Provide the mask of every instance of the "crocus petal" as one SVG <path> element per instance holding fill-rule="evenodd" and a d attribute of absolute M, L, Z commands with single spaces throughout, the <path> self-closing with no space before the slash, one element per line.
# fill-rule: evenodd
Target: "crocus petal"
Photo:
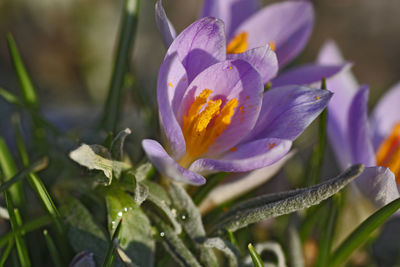
<path fill-rule="evenodd" d="M 142 146 L 147 156 L 151 162 L 157 169 L 163 175 L 178 182 L 195 185 L 201 185 L 206 182 L 205 178 L 197 173 L 191 171 L 181 167 L 175 160 L 170 157 L 164 149 L 157 141 L 149 139 L 144 139 L 142 142 Z"/>
<path fill-rule="evenodd" d="M 201 72 L 208 67 L 216 63 L 226 59 L 226 41 L 224 31 L 224 25 L 222 21 L 211 17 L 206 17 L 195 22 L 188 27 L 175 38 L 167 52 L 167 56 L 176 52 L 187 72 L 188 76 L 189 82 Z"/>
<path fill-rule="evenodd" d="M 333 76 L 344 69 L 349 66 L 348 64 L 330 65 L 320 65 L 308 64 L 290 70 L 282 73 L 271 82 L 273 87 L 288 85 L 311 85 L 312 83 L 319 82 L 324 78 L 329 78 Z"/>
<path fill-rule="evenodd" d="M 176 32 L 172 24 L 168 18 L 162 5 L 162 0 L 158 0 L 156 3 L 155 8 L 155 16 L 157 27 L 160 32 L 165 46 L 168 48 L 176 37 Z"/>
<path fill-rule="evenodd" d="M 267 138 L 250 142 L 237 146 L 234 150 L 227 153 L 220 159 L 213 159 L 205 158 L 199 159 L 192 163 L 189 169 L 193 171 L 206 174 L 216 172 L 245 172 L 271 165 L 279 160 L 288 153 L 292 144 L 291 140 L 286 140 L 274 138 Z"/>
<path fill-rule="evenodd" d="M 266 7 L 252 16 L 241 24 L 235 32 L 235 35 L 244 32 L 248 32 L 248 38 L 249 48 L 259 47 L 273 41 L 275 45 L 279 64 L 281 67 L 297 56 L 304 47 L 311 33 L 314 21 L 314 13 L 312 5 L 309 1 L 285 1 L 279 3 L 273 4 Z"/>
<path fill-rule="evenodd" d="M 390 134 L 393 128 L 396 124 L 400 122 L 400 105 L 399 107 L 400 99 L 400 83 L 397 83 L 384 95 L 375 108 L 372 116 L 371 123 L 373 131 L 373 141 L 376 149 L 384 138 Z"/>
<path fill-rule="evenodd" d="M 232 199 L 240 197 L 240 196 L 265 183 L 277 173 L 282 167 L 294 154 L 294 152 L 291 152 L 275 163 L 271 165 L 250 172 L 242 173 L 233 173 L 228 176 L 223 183 L 219 185 L 211 191 L 201 203 L 199 206 L 200 213 L 204 214 L 211 210 L 215 207 Z"/>
<path fill-rule="evenodd" d="M 348 68 L 344 68 L 341 72 L 326 81 L 327 89 L 333 92 L 334 94 L 328 105 L 328 132 L 329 140 L 340 165 L 343 170 L 352 162 L 351 157 L 348 140 L 348 117 L 351 100 L 352 100 L 359 87 L 354 77 Z M 342 64 L 345 62 L 337 46 L 333 41 L 325 43 L 318 56 L 317 64 L 326 65 L 337 65 Z"/>
<path fill-rule="evenodd" d="M 367 167 L 376 165 L 375 157 L 373 148 L 370 136 L 368 118 L 367 109 L 369 92 L 368 87 L 364 86 L 356 93 L 353 99 L 349 110 L 348 129 L 349 139 L 349 143 L 353 159 L 352 163 L 364 163 Z"/>
<path fill-rule="evenodd" d="M 160 121 L 164 136 L 167 140 L 167 147 L 172 156 L 177 159 L 183 156 L 186 151 L 186 146 L 182 131 L 174 113 L 177 108 L 173 108 L 181 101 L 184 91 L 187 87 L 187 76 L 184 68 L 180 62 L 176 54 L 173 54 L 166 57 L 160 68 L 157 87 L 157 98 L 160 116 Z"/>
<path fill-rule="evenodd" d="M 216 139 L 214 143 L 209 149 L 207 155 L 215 155 L 223 152 L 235 145 L 252 129 L 256 121 L 260 111 L 262 100 L 263 85 L 259 74 L 248 62 L 241 60 L 228 60 L 214 65 L 208 68 L 197 76 L 189 86 L 184 97 L 179 114 L 182 116 L 186 114 L 194 100 L 204 89 L 210 89 L 212 92 L 209 99 L 220 98 L 223 100 L 223 105 L 228 101 L 235 98 L 239 103 L 232 118 L 231 122 L 221 135 Z M 178 121 L 182 122 L 183 118 L 181 116 Z"/>
<path fill-rule="evenodd" d="M 227 59 L 242 59 L 250 63 L 259 73 L 262 78 L 263 83 L 265 84 L 274 77 L 275 77 L 279 69 L 278 64 L 277 58 L 275 52 L 271 49 L 269 45 L 264 46 L 248 50 L 243 53 L 231 54 L 227 54 Z"/>
<path fill-rule="evenodd" d="M 286 86 L 280 87 L 272 88 L 264 94 L 261 112 L 256 125 L 249 136 L 244 139 L 247 140 L 265 138 L 279 138 L 293 140 L 299 136 L 305 129 L 322 111 L 326 107 L 328 102 L 333 94 L 327 90 L 313 89 L 300 86 Z"/>
<path fill-rule="evenodd" d="M 393 173 L 387 168 L 378 166 L 380 167 L 371 167 L 365 168 L 364 172 L 355 180 L 357 186 L 365 197 L 371 201 L 372 201 L 376 208 L 380 208 L 392 201 L 400 197 L 399 192 L 397 188 L 395 177 Z"/>
<path fill-rule="evenodd" d="M 205 0 L 204 3 L 201 15 L 201 17 L 205 17 L 209 16 L 218 18 L 225 22 L 226 35 L 230 38 L 233 32 L 237 27 L 237 26 L 257 11 L 259 7 L 259 0 Z"/>

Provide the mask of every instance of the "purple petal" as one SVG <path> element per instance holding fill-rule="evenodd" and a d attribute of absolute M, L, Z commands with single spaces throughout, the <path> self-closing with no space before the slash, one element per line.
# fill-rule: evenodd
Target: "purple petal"
<path fill-rule="evenodd" d="M 205 0 L 204 3 L 202 12 L 200 17 L 205 17 L 209 16 L 218 18 L 225 22 L 226 35 L 230 38 L 235 29 L 246 19 L 256 12 L 259 7 L 259 0 Z"/>
<path fill-rule="evenodd" d="M 290 149 L 292 141 L 274 138 L 267 138 L 250 142 L 237 146 L 235 151 L 228 152 L 220 159 L 213 159 L 205 158 L 199 159 L 192 163 L 189 169 L 193 171 L 202 173 L 223 172 L 244 172 L 253 170 L 270 165 L 276 162 L 286 155 Z"/>
<path fill-rule="evenodd" d="M 208 155 L 212 156 L 222 153 L 236 144 L 252 129 L 256 121 L 260 111 L 262 100 L 263 85 L 260 77 L 257 71 L 248 63 L 242 60 L 228 60 L 223 62 L 213 65 L 198 75 L 195 79 L 189 86 L 183 99 L 179 114 L 182 116 L 178 121 L 183 122 L 183 115 L 186 115 L 195 98 L 205 89 L 210 89 L 212 92 L 209 99 L 222 99 L 222 106 L 231 99 L 235 99 L 239 102 L 231 119 L 231 123 L 215 141 L 208 151 Z"/>
<path fill-rule="evenodd" d="M 400 122 L 400 83 L 397 83 L 384 95 L 375 108 L 373 114 L 371 122 L 372 127 L 373 131 L 373 141 L 376 149 L 384 139 L 386 137 L 390 134 L 393 128 L 396 124 Z"/>
<path fill-rule="evenodd" d="M 367 167 L 364 171 L 355 181 L 357 186 L 365 197 L 371 201 L 377 207 L 375 208 L 380 208 L 392 201 L 400 197 L 395 178 L 394 174 L 387 168 L 383 167 Z"/>
<path fill-rule="evenodd" d="M 157 141 L 149 139 L 142 140 L 142 146 L 147 156 L 151 162 L 157 169 L 161 174 L 165 176 L 178 182 L 195 185 L 203 185 L 206 181 L 204 177 L 198 174 L 187 169 L 181 167 L 175 160 L 170 157 L 164 149 Z"/>
<path fill-rule="evenodd" d="M 180 102 L 184 92 L 188 86 L 186 72 L 175 53 L 166 57 L 160 68 L 157 87 L 157 98 L 159 110 L 161 127 L 163 131 L 164 136 L 167 140 L 168 150 L 174 158 L 178 159 L 184 155 L 186 151 L 186 146 L 182 131 L 175 116 L 176 108 Z"/>
<path fill-rule="evenodd" d="M 211 210 L 215 207 L 232 199 L 237 198 L 246 193 L 260 186 L 265 183 L 277 173 L 282 167 L 295 153 L 292 151 L 274 164 L 249 172 L 243 173 L 235 173 L 229 174 L 222 184 L 219 185 L 211 191 L 201 203 L 199 206 L 200 213 L 204 214 Z"/>
<path fill-rule="evenodd" d="M 359 163 L 364 163 L 367 167 L 376 165 L 376 162 L 373 148 L 370 136 L 367 109 L 369 92 L 368 87 L 364 86 L 357 92 L 352 101 L 349 111 L 348 129 L 349 139 L 349 143 L 353 158 L 352 164 Z"/>
<path fill-rule="evenodd" d="M 271 42 L 275 43 L 277 57 L 280 67 L 281 67 L 297 56 L 304 47 L 311 33 L 314 21 L 314 13 L 312 5 L 309 1 L 286 1 L 274 4 L 266 7 L 252 16 L 241 24 L 235 32 L 235 35 L 244 32 L 248 33 L 249 48 L 253 48 L 261 46 Z"/>
<path fill-rule="evenodd" d="M 226 59 L 226 41 L 224 31 L 224 25 L 222 21 L 214 18 L 207 17 L 196 21 L 179 34 L 173 42 L 168 50 L 167 55 L 170 55 L 176 52 L 187 72 L 189 81 L 190 82 L 203 70 L 212 65 Z"/>
<path fill-rule="evenodd" d="M 242 59 L 250 63 L 259 73 L 262 78 L 263 83 L 265 84 L 269 81 L 274 77 L 275 77 L 279 69 L 276 54 L 270 49 L 269 45 L 264 46 L 248 50 L 243 53 L 231 54 L 227 54 L 227 59 Z"/>
<path fill-rule="evenodd" d="M 314 89 L 298 86 L 286 86 L 273 88 L 266 92 L 263 99 L 262 108 L 256 125 L 250 135 L 245 140 L 265 138 L 279 138 L 293 140 L 297 138 L 305 129 L 322 111 L 326 107 L 328 102 L 333 94 L 327 90 Z"/>
<path fill-rule="evenodd" d="M 155 8 L 155 16 L 157 27 L 160 32 L 165 46 L 168 48 L 176 37 L 176 32 L 172 24 L 169 20 L 162 5 L 162 0 L 158 0 L 156 3 Z"/>
<path fill-rule="evenodd" d="M 272 86 L 275 87 L 287 85 L 309 85 L 316 82 L 320 82 L 324 78 L 329 78 L 333 76 L 344 69 L 349 66 L 348 64 L 328 65 L 319 65 L 307 64 L 309 65 L 304 65 L 279 74 L 279 76 L 272 80 Z"/>

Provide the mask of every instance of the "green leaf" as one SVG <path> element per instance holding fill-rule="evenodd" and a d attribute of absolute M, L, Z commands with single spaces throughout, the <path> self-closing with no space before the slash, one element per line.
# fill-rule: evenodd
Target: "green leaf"
<path fill-rule="evenodd" d="M 43 234 L 45 238 L 46 244 L 50 253 L 50 255 L 55 266 L 58 267 L 62 267 L 63 265 L 61 261 L 61 258 L 55 245 L 53 240 L 47 230 L 46 228 L 43 232 Z"/>
<path fill-rule="evenodd" d="M 216 231 L 224 229 L 232 231 L 235 231 L 253 223 L 269 218 L 291 213 L 298 210 L 304 209 L 317 204 L 338 192 L 361 173 L 364 169 L 363 165 L 354 165 L 341 174 L 341 175 L 314 186 L 276 194 L 269 194 L 257 197 L 238 204 L 222 215 L 213 229 Z"/>
<path fill-rule="evenodd" d="M 8 91 L 3 88 L 0 88 L 0 96 L 4 98 L 8 103 L 21 107 L 23 106 L 23 105 L 20 101 L 17 96 Z"/>
<path fill-rule="evenodd" d="M 32 82 L 30 78 L 24 65 L 15 42 L 11 34 L 8 34 L 7 39 L 11 58 L 18 77 L 24 100 L 29 106 L 36 108 L 38 107 L 38 99 Z"/>
<path fill-rule="evenodd" d="M 1 255 L 0 262 L 0 267 L 3 267 L 13 247 L 14 243 L 14 239 L 10 239 L 10 241 L 9 241 L 7 246 L 4 250 Z"/>
<path fill-rule="evenodd" d="M 169 192 L 174 206 L 177 208 L 178 216 L 181 220 L 181 222 L 186 232 L 189 236 L 194 241 L 205 238 L 206 234 L 202 221 L 201 215 L 198 209 L 190 197 L 182 186 L 176 183 L 172 182 L 169 185 Z M 212 249 L 202 246 L 196 246 L 200 251 L 200 258 L 203 264 L 207 266 L 218 266 L 217 260 L 214 253 Z"/>
<path fill-rule="evenodd" d="M 162 244 L 165 249 L 173 258 L 180 266 L 185 267 L 189 266 L 192 267 L 202 267 L 198 261 L 191 251 L 190 251 L 182 240 L 169 225 L 156 215 L 150 213 L 152 221 L 154 222 L 159 230 L 159 235 L 161 239 Z"/>
<path fill-rule="evenodd" d="M 233 267 L 239 266 L 239 262 L 238 260 L 239 256 L 239 252 L 236 247 L 231 244 L 231 243 L 223 239 L 218 237 L 213 237 L 215 238 L 207 238 L 201 241 L 201 242 L 205 247 L 218 249 L 219 250 L 224 253 L 225 256 L 227 256 L 229 264 L 228 266 Z"/>
<path fill-rule="evenodd" d="M 104 261 L 104 256 L 106 253 L 108 247 L 108 243 L 105 231 L 96 224 L 88 210 L 77 200 L 73 198 L 70 198 L 61 210 L 65 218 L 67 226 L 67 235 L 72 247 L 76 253 L 86 250 L 94 254 L 94 258 L 98 266 Z"/>
<path fill-rule="evenodd" d="M 114 173 L 118 177 L 121 175 L 122 171 L 127 170 L 131 167 L 127 164 L 119 161 L 111 160 L 108 150 L 104 147 L 99 145 L 90 145 L 82 144 L 80 147 L 70 152 L 69 157 L 81 165 L 86 167 L 90 170 L 101 170 L 108 179 L 106 184 L 110 186 Z"/>
<path fill-rule="evenodd" d="M 117 243 L 120 237 L 121 232 L 121 228 L 122 220 L 120 220 L 118 224 L 110 241 L 106 256 L 102 265 L 104 267 L 110 267 L 114 266 L 115 254 L 116 254 L 117 246 L 118 246 Z"/>
<path fill-rule="evenodd" d="M 261 258 L 256 251 L 251 243 L 250 244 L 249 242 L 248 247 L 252 261 L 253 261 L 254 267 L 264 267 L 264 264 Z"/>
<path fill-rule="evenodd" d="M 0 137 L 0 169 L 3 173 L 6 181 L 12 178 L 17 172 L 17 168 L 13 159 L 3 138 Z M 11 187 L 9 191 L 12 201 L 13 199 L 13 204 L 17 206 L 17 207 L 21 207 L 23 205 L 24 201 L 24 197 L 22 183 L 17 183 Z"/>
<path fill-rule="evenodd" d="M 103 114 L 102 122 L 101 125 L 104 130 L 115 132 L 118 124 L 120 113 L 123 87 L 124 85 L 124 81 L 131 56 L 133 45 L 132 47 L 137 26 L 140 0 L 126 0 L 123 12 L 122 20 L 120 26 L 120 30 L 118 44 L 114 62 L 110 85 L 108 95 Z"/>
<path fill-rule="evenodd" d="M 106 201 L 109 218 L 109 226 L 110 232 L 114 231 L 117 224 L 122 220 L 120 237 L 120 246 L 128 256 L 128 257 L 132 259 L 134 263 L 140 266 L 152 266 L 154 259 L 154 252 L 155 244 L 151 232 L 151 225 L 149 220 L 138 205 L 130 195 L 124 191 L 117 185 L 113 184 L 109 187 L 107 187 L 106 194 Z"/>
<path fill-rule="evenodd" d="M 135 176 L 137 181 L 140 182 L 150 178 L 155 172 L 155 170 L 152 164 L 148 162 L 141 164 L 134 169 L 133 172 L 134 176 Z"/>
<path fill-rule="evenodd" d="M 331 256 L 329 262 L 331 267 L 339 266 L 344 263 L 354 250 L 359 247 L 362 243 L 366 241 L 371 233 L 387 220 L 392 215 L 400 208 L 400 198 L 398 198 L 383 207 L 374 213 L 370 216 L 349 235 L 339 246 L 334 252 Z"/>

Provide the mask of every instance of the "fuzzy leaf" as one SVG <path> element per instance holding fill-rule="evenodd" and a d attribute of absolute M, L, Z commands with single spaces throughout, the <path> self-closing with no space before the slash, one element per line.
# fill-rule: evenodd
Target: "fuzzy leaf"
<path fill-rule="evenodd" d="M 127 128 L 124 130 L 119 132 L 116 137 L 112 141 L 110 149 L 112 158 L 118 160 L 122 160 L 123 158 L 123 148 L 126 137 L 131 134 L 131 130 L 128 128 Z"/>
<path fill-rule="evenodd" d="M 133 173 L 135 176 L 137 181 L 140 182 L 145 180 L 150 175 L 154 172 L 154 168 L 152 164 L 148 162 L 147 162 L 140 165 L 135 169 L 134 168 Z"/>
<path fill-rule="evenodd" d="M 291 213 L 298 210 L 304 209 L 317 204 L 338 192 L 354 179 L 362 173 L 364 166 L 360 164 L 358 165 L 354 165 L 338 176 L 311 187 L 294 190 L 276 194 L 269 194 L 257 197 L 241 203 L 235 206 L 227 212 L 222 214 L 218 224 L 213 229 L 216 231 L 224 229 L 235 231 L 253 223 L 269 218 Z"/>
<path fill-rule="evenodd" d="M 107 155 L 107 149 L 99 145 L 90 145 L 82 144 L 80 147 L 72 151 L 69 155 L 71 159 L 75 161 L 81 165 L 86 167 L 90 170 L 94 169 L 103 171 L 105 175 L 108 179 L 107 184 L 110 185 L 113 177 L 113 173 L 118 177 L 121 175 L 122 171 L 129 169 L 130 167 L 129 165 L 123 162 L 111 160 L 109 155 Z"/>
<path fill-rule="evenodd" d="M 229 267 L 234 267 L 239 266 L 238 260 L 239 252 L 235 246 L 234 246 L 229 242 L 223 239 L 218 237 L 213 237 L 215 238 L 208 238 L 204 240 L 202 240 L 202 244 L 206 247 L 211 248 L 215 248 L 219 250 L 224 253 L 227 257 L 229 262 Z"/>

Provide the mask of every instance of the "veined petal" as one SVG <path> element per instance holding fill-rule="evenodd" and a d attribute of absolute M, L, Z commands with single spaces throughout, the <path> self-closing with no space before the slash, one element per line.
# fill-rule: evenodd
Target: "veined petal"
<path fill-rule="evenodd" d="M 229 100 L 236 99 L 238 103 L 229 125 L 215 141 L 208 151 L 207 155 L 216 155 L 225 151 L 239 142 L 253 127 L 256 121 L 260 111 L 262 100 L 263 85 L 259 74 L 249 63 L 242 60 L 229 60 L 216 64 L 208 68 L 197 76 L 189 86 L 183 99 L 181 107 L 179 112 L 180 116 L 186 115 L 195 98 L 201 94 L 206 88 L 212 91 L 209 99 L 215 100 L 222 99 L 222 106 L 226 104 Z M 181 116 L 178 120 L 182 123 L 183 119 Z"/>
<path fill-rule="evenodd" d="M 158 0 L 156 3 L 155 8 L 155 16 L 157 27 L 161 34 L 165 47 L 168 48 L 176 37 L 176 32 L 172 24 L 168 18 L 162 5 L 162 0 Z"/>
<path fill-rule="evenodd" d="M 224 32 L 224 25 L 222 21 L 211 17 L 206 17 L 195 22 L 188 27 L 175 38 L 167 52 L 167 56 L 176 52 L 187 72 L 189 81 L 190 82 L 203 70 L 212 65 L 226 59 L 226 40 Z"/>
<path fill-rule="evenodd" d="M 371 201 L 372 201 L 376 208 L 380 208 L 392 201 L 400 197 L 398 189 L 396 183 L 394 174 L 387 168 L 383 167 L 367 167 L 364 171 L 355 181 L 357 186 L 365 197 Z"/>
<path fill-rule="evenodd" d="M 279 76 L 272 80 L 272 86 L 275 87 L 287 85 L 311 85 L 312 83 L 319 82 L 324 78 L 329 78 L 333 76 L 346 68 L 350 67 L 349 64 L 327 65 L 322 65 L 308 64 L 306 65 L 300 66 L 279 74 Z"/>
<path fill-rule="evenodd" d="M 201 203 L 198 208 L 203 215 L 217 206 L 228 201 L 232 199 L 237 198 L 246 193 L 252 190 L 265 183 L 277 173 L 282 167 L 295 153 L 292 151 L 284 156 L 284 157 L 275 163 L 271 165 L 245 173 L 235 173 L 229 174 L 222 184 L 219 185 L 211 191 Z"/>
<path fill-rule="evenodd" d="M 376 165 L 375 155 L 372 144 L 369 130 L 369 126 L 367 110 L 369 91 L 367 86 L 363 86 L 355 95 L 350 106 L 349 113 L 348 125 L 349 143 L 351 150 L 353 158 L 352 163 L 364 163 L 367 167 Z"/>
<path fill-rule="evenodd" d="M 164 149 L 156 140 L 146 139 L 142 141 L 142 146 L 147 156 L 151 162 L 157 169 L 163 175 L 178 182 L 195 185 L 201 185 L 206 182 L 205 178 L 197 173 L 191 171 L 181 167 L 174 159 L 172 159 Z"/>
<path fill-rule="evenodd" d="M 286 140 L 274 138 L 266 138 L 239 145 L 224 155 L 222 158 L 218 159 L 201 158 L 192 163 L 189 169 L 193 171 L 206 174 L 216 172 L 245 172 L 264 167 L 272 164 L 283 158 L 287 154 L 291 147 L 292 143 L 290 140 Z"/>
<path fill-rule="evenodd" d="M 305 129 L 322 111 L 326 106 L 333 93 L 327 90 L 313 89 L 307 87 L 297 86 L 280 87 L 272 88 L 264 94 L 261 112 L 256 124 L 251 133 L 244 139 L 247 140 L 266 138 L 279 138 L 293 140 L 297 138 Z"/>
<path fill-rule="evenodd" d="M 388 91 L 382 98 L 374 109 L 371 120 L 371 128 L 373 131 L 373 140 L 375 148 L 378 147 L 385 137 L 389 135 L 395 125 L 400 122 L 400 105 L 399 107 L 400 99 L 400 81 L 390 89 Z"/>
<path fill-rule="evenodd" d="M 182 131 L 175 116 L 175 113 L 183 95 L 188 85 L 186 72 L 179 60 L 176 54 L 172 54 L 167 56 L 160 68 L 158 76 L 157 93 L 157 99 L 159 110 L 161 127 L 163 131 L 164 138 L 167 139 L 167 148 L 173 157 L 178 159 L 184 155 L 186 151 L 185 148 L 185 142 Z"/>
<path fill-rule="evenodd" d="M 259 47 L 271 42 L 275 44 L 279 65 L 283 66 L 299 54 L 308 40 L 312 30 L 314 22 L 314 13 L 312 5 L 309 1 L 285 1 L 279 3 L 273 4 L 266 7 L 261 10 L 242 23 L 235 32 L 234 36 L 243 32 L 248 33 L 248 38 L 249 48 Z"/>
<path fill-rule="evenodd" d="M 237 27 L 241 23 L 257 11 L 259 7 L 259 0 L 205 0 L 203 6 L 201 17 L 205 17 L 209 16 L 218 18 L 225 22 L 225 28 L 227 36 L 230 40 L 232 34 Z"/>
<path fill-rule="evenodd" d="M 227 59 L 242 59 L 250 63 L 259 73 L 261 77 L 264 84 L 265 84 L 269 81 L 274 77 L 275 77 L 279 69 L 278 64 L 277 58 L 275 52 L 271 49 L 269 45 L 251 49 L 244 52 L 243 53 L 227 54 Z"/>

